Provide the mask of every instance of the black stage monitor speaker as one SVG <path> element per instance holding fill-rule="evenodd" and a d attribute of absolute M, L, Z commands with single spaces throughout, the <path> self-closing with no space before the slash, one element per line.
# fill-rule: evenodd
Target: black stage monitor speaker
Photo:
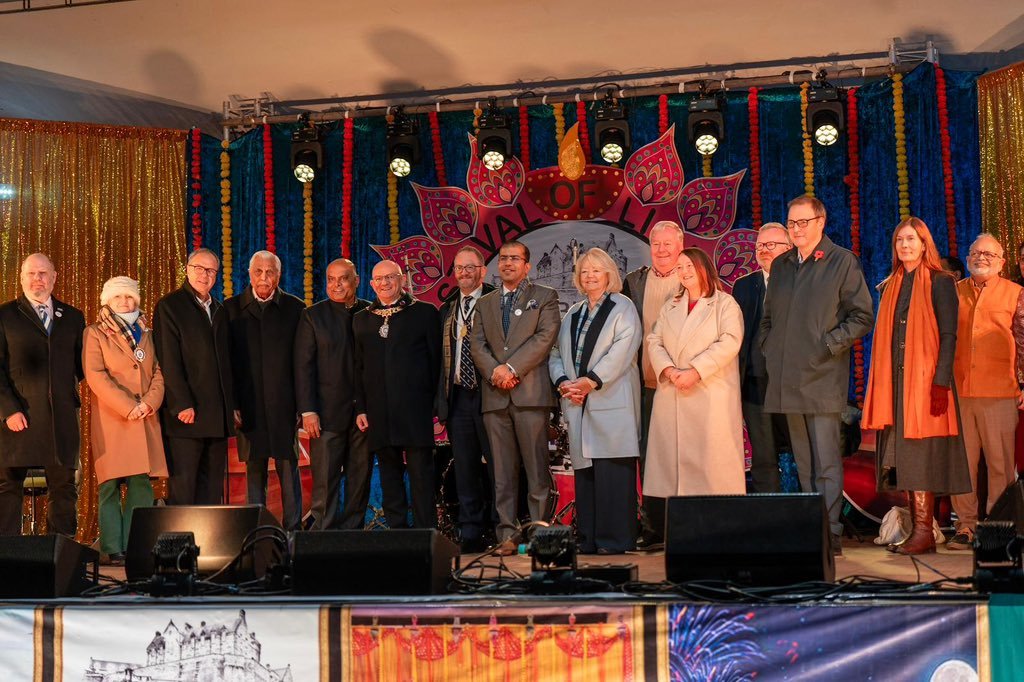
<path fill-rule="evenodd" d="M 154 567 L 152 551 L 160 534 L 167 532 L 192 532 L 199 550 L 198 569 L 200 576 L 208 576 L 221 570 L 239 554 L 245 537 L 258 526 L 281 527 L 275 517 L 262 505 L 228 506 L 174 506 L 137 507 L 133 512 L 125 563 L 126 577 L 129 581 L 149 579 L 152 575 Z M 245 563 L 237 573 L 233 571 L 225 575 L 218 582 L 237 582 L 262 577 L 278 552 L 271 541 L 262 541 L 255 546 L 251 559 L 246 558 Z"/>
<path fill-rule="evenodd" d="M 835 566 L 829 540 L 830 534 L 823 496 L 816 493 L 672 497 L 668 499 L 665 554 L 667 580 L 677 583 L 699 580 L 722 580 L 750 586 L 783 586 L 809 581 L 834 581 Z"/>
<path fill-rule="evenodd" d="M 991 521 L 1010 521 L 1014 522 L 1018 534 L 1024 535 L 1024 481 L 1018 480 L 1006 489 L 993 506 L 986 520 Z"/>
<path fill-rule="evenodd" d="M 292 556 L 292 593 L 299 595 L 425 595 L 446 593 L 452 570 L 453 559 L 459 555 L 459 547 L 435 530 L 417 529 L 398 529 L 379 531 L 347 530 L 308 532 L 296 532 L 293 537 Z"/>
<path fill-rule="evenodd" d="M 18 536 L 0 537 L 0 598 L 55 598 L 77 596 L 85 589 L 97 584 L 99 553 L 91 548 L 59 535 L 42 536 Z M 91 564 L 91 571 L 86 568 Z"/>

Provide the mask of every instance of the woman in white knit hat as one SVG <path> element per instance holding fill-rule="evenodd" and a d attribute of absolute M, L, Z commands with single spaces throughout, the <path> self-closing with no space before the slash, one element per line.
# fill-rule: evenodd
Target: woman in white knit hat
<path fill-rule="evenodd" d="M 153 505 L 154 496 L 150 477 L 167 476 L 167 472 L 157 411 L 163 401 L 164 383 L 156 358 L 152 335 L 141 316 L 139 308 L 141 300 L 137 281 L 125 276 L 113 277 L 105 283 L 101 295 L 102 308 L 99 321 L 87 327 L 83 339 L 83 365 L 91 393 L 91 438 L 96 476 L 99 487 L 99 518 L 101 558 L 105 563 L 123 564 L 132 512 L 136 507 Z M 125 502 L 122 509 L 121 485 L 126 487 Z"/>

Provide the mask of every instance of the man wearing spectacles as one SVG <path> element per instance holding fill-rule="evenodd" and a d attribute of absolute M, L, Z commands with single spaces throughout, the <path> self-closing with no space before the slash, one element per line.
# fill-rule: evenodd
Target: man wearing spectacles
<path fill-rule="evenodd" d="M 498 267 L 503 286 L 481 298 L 477 306 L 470 338 L 472 358 L 481 375 L 483 419 L 492 450 L 495 482 L 495 504 L 498 514 L 497 536 L 500 543 L 495 552 L 500 555 L 510 555 L 516 552 L 518 486 L 521 466 L 525 470 L 528 486 L 528 502 L 531 521 L 548 521 L 552 512 L 553 484 L 549 467 L 547 428 L 550 411 L 555 405 L 554 393 L 547 369 L 547 360 L 560 326 L 560 318 L 557 293 L 553 289 L 532 283 L 526 278 L 530 268 L 530 253 L 526 244 L 510 240 L 499 249 Z"/>
<path fill-rule="evenodd" d="M 954 375 L 960 400 L 960 413 L 972 487 L 972 493 L 952 496 L 952 504 L 958 518 L 956 533 L 947 545 L 949 549 L 971 549 L 980 512 L 977 491 L 978 464 L 983 454 L 988 470 L 987 513 L 1016 477 L 1014 450 L 1018 410 L 1024 403 L 1021 390 L 1024 383 L 1024 288 L 999 275 L 1005 263 L 1003 247 L 994 236 L 984 233 L 976 238 L 969 251 L 966 265 L 971 276 L 957 283 L 959 301 L 957 342 L 954 363 Z"/>
<path fill-rule="evenodd" d="M 227 452 L 227 438 L 234 434 L 232 412 L 234 397 L 230 360 L 228 321 L 222 305 L 211 293 L 220 267 L 219 257 L 208 249 L 202 248 L 191 252 L 186 267 L 186 280 L 179 289 L 163 297 L 155 306 L 153 322 L 156 352 L 165 385 L 165 396 L 161 412 L 161 423 L 167 446 L 169 504 L 193 505 L 221 504 L 223 495 Z"/>
<path fill-rule="evenodd" d="M 482 552 L 486 547 L 483 537 L 493 508 L 493 487 L 492 458 L 481 411 L 481 375 L 472 359 L 469 336 L 473 326 L 475 309 L 481 298 L 495 289 L 485 281 L 486 268 L 482 254 L 475 247 L 467 246 L 456 252 L 452 271 L 459 287 L 441 308 L 443 360 L 438 399 L 439 419 L 445 422 L 451 444 L 459 511 L 458 524 L 462 553 Z"/>
<path fill-rule="evenodd" d="M 777 257 L 772 264 L 761 324 L 761 346 L 764 353 L 768 379 L 765 392 L 764 412 L 785 414 L 802 491 L 822 493 L 828 511 L 833 554 L 842 554 L 840 517 L 843 485 L 840 439 L 841 413 L 847 405 L 850 368 L 850 350 L 856 340 L 867 334 L 873 326 L 872 301 L 859 260 L 853 253 L 836 245 L 824 233 L 827 213 L 821 201 L 807 194 L 789 202 L 787 228 L 794 248 Z"/>
<path fill-rule="evenodd" d="M 785 415 L 764 412 L 764 402 L 767 385 L 767 369 L 764 354 L 756 340 L 759 333 L 766 293 L 773 261 L 793 247 L 785 227 L 778 222 L 768 222 L 759 229 L 755 245 L 755 258 L 761 269 L 736 280 L 732 293 L 743 313 L 744 333 L 739 356 L 741 383 L 742 411 L 751 445 L 751 491 L 757 493 L 776 493 L 781 491 L 778 453 L 790 445 Z"/>
<path fill-rule="evenodd" d="M 371 282 L 378 299 L 354 316 L 352 324 L 355 347 L 356 426 L 367 434 L 368 449 L 377 456 L 383 499 L 383 510 L 390 528 L 408 528 L 407 516 L 411 501 L 413 528 L 434 528 L 437 524 L 433 454 L 434 440 L 433 422 L 441 362 L 441 327 L 437 310 L 430 304 L 418 301 L 405 291 L 405 276 L 397 262 L 384 259 L 373 268 Z M 407 501 L 403 477 L 408 470 L 410 497 Z"/>

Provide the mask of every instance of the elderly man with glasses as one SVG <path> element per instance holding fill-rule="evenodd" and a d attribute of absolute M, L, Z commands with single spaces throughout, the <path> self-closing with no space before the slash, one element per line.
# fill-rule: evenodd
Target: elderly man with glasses
<path fill-rule="evenodd" d="M 1021 390 L 1024 380 L 1024 288 L 999 275 L 1005 263 L 1003 247 L 994 236 L 983 232 L 971 245 L 967 261 L 969 276 L 957 284 L 959 302 L 957 343 L 954 364 L 954 376 L 959 397 L 962 426 L 973 492 L 952 496 L 953 507 L 958 517 L 956 533 L 947 545 L 949 549 L 971 549 L 979 515 L 977 491 L 978 466 L 983 452 L 988 470 L 988 493 L 986 510 L 990 512 L 998 497 L 1015 481 L 1014 435 L 1018 419 L 1018 408 L 1024 405 Z"/>

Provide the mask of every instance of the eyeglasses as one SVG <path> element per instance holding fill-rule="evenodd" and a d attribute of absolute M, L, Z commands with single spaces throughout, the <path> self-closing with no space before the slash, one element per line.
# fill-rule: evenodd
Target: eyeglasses
<path fill-rule="evenodd" d="M 206 268 L 202 266 L 194 264 L 187 266 L 192 268 L 195 273 L 198 274 L 204 273 L 211 278 L 216 276 L 218 273 L 218 269 L 214 268 Z"/>
<path fill-rule="evenodd" d="M 771 252 L 775 251 L 777 247 L 786 247 L 790 246 L 788 242 L 768 241 L 768 242 L 755 243 L 755 249 L 757 252 L 766 251 Z"/>
<path fill-rule="evenodd" d="M 522 261 L 525 262 L 526 259 L 524 257 L 517 255 L 499 255 L 499 262 L 503 262 L 514 263 Z"/>
<path fill-rule="evenodd" d="M 969 257 L 977 259 L 981 259 L 989 261 L 1002 259 L 1002 256 L 993 252 L 977 250 L 971 250 L 969 253 Z"/>
<path fill-rule="evenodd" d="M 452 268 L 456 274 L 465 272 L 463 273 L 471 274 L 475 273 L 481 266 L 475 265 L 456 265 Z"/>
<path fill-rule="evenodd" d="M 798 227 L 803 230 L 807 225 L 813 221 L 823 217 L 824 216 L 815 216 L 811 218 L 792 220 L 788 220 L 786 224 L 788 228 L 793 229 L 791 228 Z"/>
<path fill-rule="evenodd" d="M 390 281 L 397 281 L 401 279 L 402 275 L 395 273 L 391 274 L 374 277 L 370 280 L 376 284 L 383 284 Z"/>

